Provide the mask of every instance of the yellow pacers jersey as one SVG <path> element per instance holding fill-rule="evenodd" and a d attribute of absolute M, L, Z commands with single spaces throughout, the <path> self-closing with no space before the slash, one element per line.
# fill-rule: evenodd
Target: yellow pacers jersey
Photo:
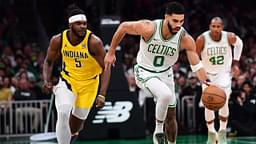
<path fill-rule="evenodd" d="M 88 49 L 89 41 L 89 36 L 91 35 L 91 31 L 87 30 L 86 34 L 83 41 L 80 43 L 76 45 L 72 45 L 69 41 L 67 37 L 67 31 L 69 30 L 65 30 L 62 34 L 62 46 L 61 50 L 62 56 L 62 69 L 61 73 L 62 77 L 79 81 L 83 81 L 86 80 L 91 79 L 98 75 L 102 72 L 102 68 L 97 61 L 92 55 L 91 56 Z"/>

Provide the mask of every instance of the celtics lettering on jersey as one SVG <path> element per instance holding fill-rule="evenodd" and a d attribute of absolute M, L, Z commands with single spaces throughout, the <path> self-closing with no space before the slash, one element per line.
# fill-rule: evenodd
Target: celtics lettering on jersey
<path fill-rule="evenodd" d="M 148 48 L 148 52 L 150 52 L 154 54 L 159 54 L 167 56 L 173 56 L 175 51 L 176 51 L 176 49 L 171 47 L 167 45 L 152 44 L 149 44 Z"/>
<path fill-rule="evenodd" d="M 140 48 L 137 57 L 137 64 L 141 66 L 151 70 L 160 71 L 168 68 L 174 64 L 177 61 L 179 53 L 179 48 L 181 36 L 183 32 L 185 32 L 184 28 L 182 26 L 181 28 L 178 32 L 168 39 L 164 39 L 162 35 L 162 26 L 163 20 L 156 20 L 154 21 L 155 25 L 155 31 L 150 40 L 146 41 L 145 42 L 143 38 L 141 38 L 140 43 Z"/>
<path fill-rule="evenodd" d="M 201 53 L 202 62 L 206 71 L 209 73 L 217 73 L 221 71 L 229 71 L 231 66 L 232 60 L 232 50 L 230 45 L 228 41 L 227 32 L 223 31 L 221 35 L 221 39 L 218 41 L 214 41 L 210 36 L 210 31 L 208 31 L 204 33 L 203 34 L 205 42 L 204 43 L 204 47 Z"/>
<path fill-rule="evenodd" d="M 212 64 L 213 65 L 219 65 L 224 64 L 224 55 L 226 55 L 227 51 L 227 47 L 223 46 L 210 46 L 212 47 L 208 47 L 207 50 L 207 54 L 209 58 L 209 60 Z"/>

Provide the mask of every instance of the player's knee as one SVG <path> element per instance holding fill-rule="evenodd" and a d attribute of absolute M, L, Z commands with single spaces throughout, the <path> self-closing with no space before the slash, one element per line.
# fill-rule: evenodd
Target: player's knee
<path fill-rule="evenodd" d="M 226 122 L 228 119 L 228 117 L 226 116 L 219 115 L 219 120 L 224 121 L 222 122 Z"/>
<path fill-rule="evenodd" d="M 172 99 L 171 98 L 171 97 L 170 93 L 165 92 L 163 93 L 162 94 L 159 99 L 161 99 L 161 101 L 167 104 L 170 104 Z"/>
<path fill-rule="evenodd" d="M 67 113 L 63 112 L 59 112 L 58 115 L 58 121 L 68 122 L 69 120 L 69 115 Z"/>
<path fill-rule="evenodd" d="M 57 107 L 58 116 L 58 120 L 64 121 L 68 121 L 70 116 L 70 111 L 71 113 L 72 106 L 68 105 L 62 105 Z"/>
<path fill-rule="evenodd" d="M 224 105 L 219 111 L 219 115 L 223 116 L 224 117 L 228 117 L 229 115 L 229 109 L 228 105 Z"/>

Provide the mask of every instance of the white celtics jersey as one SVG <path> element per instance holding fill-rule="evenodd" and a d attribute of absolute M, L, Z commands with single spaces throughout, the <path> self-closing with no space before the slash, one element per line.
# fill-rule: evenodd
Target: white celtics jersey
<path fill-rule="evenodd" d="M 174 35 L 169 39 L 165 40 L 162 35 L 162 30 L 163 20 L 156 20 L 154 21 L 155 25 L 155 31 L 152 37 L 146 43 L 142 37 L 141 36 L 140 43 L 140 48 L 137 57 L 137 61 L 138 65 L 152 71 L 163 71 L 169 68 L 177 61 L 179 54 L 179 49 L 181 36 L 185 31 L 183 27 Z"/>
<path fill-rule="evenodd" d="M 205 40 L 204 47 L 201 53 L 201 56 L 203 64 L 205 69 L 208 73 L 215 74 L 219 72 L 229 72 L 231 67 L 232 61 L 232 50 L 230 45 L 228 41 L 228 32 L 224 31 L 222 31 L 221 36 L 221 40 L 219 41 L 213 41 L 210 36 L 210 32 L 208 31 L 203 33 L 204 39 Z"/>

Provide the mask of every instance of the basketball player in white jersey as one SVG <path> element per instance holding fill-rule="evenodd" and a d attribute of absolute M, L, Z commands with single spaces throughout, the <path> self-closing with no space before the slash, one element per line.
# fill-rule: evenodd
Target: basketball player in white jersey
<path fill-rule="evenodd" d="M 227 144 L 226 135 L 226 130 L 229 113 L 228 102 L 229 97 L 231 93 L 231 80 L 232 76 L 236 77 L 240 74 L 238 63 L 239 65 L 239 61 L 242 51 L 243 43 L 241 39 L 233 33 L 224 31 L 223 30 L 224 27 L 222 19 L 219 17 L 214 17 L 211 21 L 209 27 L 210 30 L 205 32 L 198 37 L 196 41 L 197 49 L 197 53 L 201 56 L 202 62 L 209 78 L 210 78 L 211 84 L 219 86 L 221 88 L 225 91 L 227 98 L 225 105 L 218 111 L 220 123 L 220 127 L 217 133 L 214 127 L 214 123 L 215 115 L 214 111 L 208 110 L 210 109 L 205 108 L 205 119 L 207 124 L 208 130 L 208 139 L 207 144 L 216 144 L 216 140 L 220 144 Z M 234 48 L 234 53 L 232 54 L 232 45 Z M 203 90 L 207 87 L 203 84 Z"/>
<path fill-rule="evenodd" d="M 185 49 L 187 54 L 188 59 L 191 65 L 192 70 L 197 73 L 198 76 L 201 81 L 206 81 L 207 77 L 196 51 L 196 47 L 195 42 L 192 37 L 188 34 L 182 26 L 184 22 L 184 8 L 182 4 L 175 2 L 167 3 L 164 19 L 156 20 L 152 21 L 148 20 L 143 20 L 127 22 L 124 22 L 120 24 L 112 39 L 110 48 L 104 60 L 105 64 L 105 69 L 108 70 L 114 64 L 116 59 L 115 54 L 115 49 L 126 34 L 135 35 L 141 35 L 140 44 L 140 48 L 137 57 L 137 64 L 134 69 L 136 82 L 138 86 L 152 94 L 156 99 L 156 110 L 155 119 L 156 124 L 153 139 L 154 144 L 175 144 L 176 142 L 177 129 L 176 114 L 176 100 L 174 88 L 174 82 L 172 66 L 177 60 L 180 50 Z M 165 130 L 162 128 L 165 123 Z"/>

